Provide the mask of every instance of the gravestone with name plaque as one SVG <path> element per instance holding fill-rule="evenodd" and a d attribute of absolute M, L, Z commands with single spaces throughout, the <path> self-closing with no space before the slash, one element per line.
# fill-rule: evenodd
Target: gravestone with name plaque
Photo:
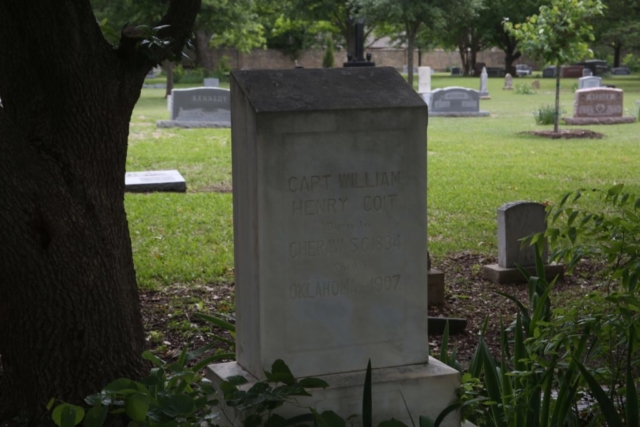
<path fill-rule="evenodd" d="M 585 76 L 578 79 L 578 89 L 601 87 L 602 85 L 602 78 L 597 76 Z M 590 71 L 587 67 L 585 70 L 589 70 Z"/>
<path fill-rule="evenodd" d="M 241 375 L 253 382 L 264 377 L 264 372 L 276 359 L 284 359 L 295 376 L 315 376 L 326 380 L 330 387 L 300 401 L 302 405 L 315 407 L 319 412 L 330 409 L 344 417 L 360 413 L 364 370 L 370 358 L 373 368 L 373 403 L 375 424 L 393 417 L 408 422 L 420 414 L 435 415 L 454 400 L 458 374 L 428 355 L 427 323 L 426 178 L 426 142 L 427 106 L 395 69 L 387 67 L 366 68 L 232 71 L 231 76 L 233 129 L 232 142 L 236 303 L 236 361 L 208 366 L 208 376 L 216 384 L 228 376 Z M 282 409 L 284 416 L 309 410 L 291 407 Z M 446 425 L 461 425 L 457 414 Z"/>
<path fill-rule="evenodd" d="M 431 94 L 429 116 L 464 117 L 489 116 L 489 112 L 485 111 L 480 111 L 480 93 L 472 89 L 460 87 L 446 87 L 448 88 L 436 89 Z"/>
<path fill-rule="evenodd" d="M 230 90 L 213 87 L 197 87 L 199 88 L 179 89 L 172 90 L 171 99 L 171 120 L 157 122 L 158 127 L 212 128 L 230 127 Z"/>
<path fill-rule="evenodd" d="M 623 98 L 623 90 L 615 88 L 601 87 L 591 87 L 577 90 L 574 95 L 574 113 L 572 118 L 564 118 L 565 123 L 571 125 L 632 123 L 636 121 L 635 116 L 623 116 L 624 109 Z"/>

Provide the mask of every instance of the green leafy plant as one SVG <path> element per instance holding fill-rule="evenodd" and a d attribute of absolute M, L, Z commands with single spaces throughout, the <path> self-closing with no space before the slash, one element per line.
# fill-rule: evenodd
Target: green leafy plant
<path fill-rule="evenodd" d="M 541 125 L 549 125 L 554 123 L 556 112 L 555 107 L 547 105 L 539 107 L 533 114 L 536 124 Z M 561 115 L 565 114 L 565 110 L 560 110 L 559 114 Z"/>
<path fill-rule="evenodd" d="M 335 60 L 334 57 L 334 47 L 332 38 L 329 35 L 326 39 L 326 47 L 323 55 L 322 64 L 322 68 L 330 68 L 334 67 Z"/>
<path fill-rule="evenodd" d="M 214 69 L 213 75 L 220 79 L 228 79 L 231 68 L 229 64 L 229 58 L 224 54 L 218 61 Z"/>
<path fill-rule="evenodd" d="M 622 64 L 630 69 L 630 71 L 635 72 L 636 72 L 640 71 L 640 58 L 632 53 L 627 53 L 629 54 L 625 55 L 622 61 Z"/>
<path fill-rule="evenodd" d="M 531 95 L 536 94 L 536 92 L 529 84 L 523 83 L 517 83 L 515 86 L 514 94 Z"/>

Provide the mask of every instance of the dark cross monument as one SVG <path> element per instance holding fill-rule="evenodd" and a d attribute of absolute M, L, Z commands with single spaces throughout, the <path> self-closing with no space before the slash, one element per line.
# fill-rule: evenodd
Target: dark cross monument
<path fill-rule="evenodd" d="M 370 61 L 371 59 L 371 54 L 369 53 L 366 54 L 366 60 L 364 56 L 364 24 L 360 20 L 356 20 L 355 28 L 356 44 L 355 42 L 356 48 L 355 57 L 350 51 L 348 54 L 348 61 L 342 64 L 345 67 L 371 67 L 375 66 L 375 63 Z"/>

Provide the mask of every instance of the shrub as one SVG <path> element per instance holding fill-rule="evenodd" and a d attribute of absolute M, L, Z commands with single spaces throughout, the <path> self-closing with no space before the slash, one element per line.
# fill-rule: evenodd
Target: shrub
<path fill-rule="evenodd" d="M 228 79 L 231 68 L 228 61 L 229 61 L 228 57 L 224 54 L 219 60 L 215 68 L 213 73 L 216 78 L 223 79 Z"/>
<path fill-rule="evenodd" d="M 549 125 L 554 124 L 555 112 L 555 107 L 547 105 L 541 107 L 533 113 L 536 124 L 541 125 Z M 559 115 L 561 116 L 566 113 L 562 108 L 559 112 Z"/>
<path fill-rule="evenodd" d="M 536 92 L 529 84 L 523 83 L 516 83 L 514 93 L 518 94 L 529 95 L 536 94 Z"/>
<path fill-rule="evenodd" d="M 636 72 L 640 71 L 640 58 L 631 53 L 629 53 L 623 58 L 622 63 L 625 66 L 629 68 L 632 72 Z"/>
<path fill-rule="evenodd" d="M 178 65 L 174 67 L 173 72 L 173 82 L 175 83 L 179 83 L 184 75 L 184 70 L 182 66 L 183 65 Z"/>
<path fill-rule="evenodd" d="M 333 40 L 329 37 L 327 37 L 326 42 L 326 48 L 323 56 L 322 63 L 322 67 L 325 68 L 330 68 L 334 67 L 335 60 L 334 59 L 334 53 Z"/>

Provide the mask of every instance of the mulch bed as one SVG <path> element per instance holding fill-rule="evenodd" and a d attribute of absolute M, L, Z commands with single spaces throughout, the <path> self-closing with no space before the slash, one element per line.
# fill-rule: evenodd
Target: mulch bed
<path fill-rule="evenodd" d="M 541 137 L 545 138 L 556 139 L 602 139 L 604 136 L 604 134 L 588 130 L 582 129 L 559 129 L 557 133 L 552 130 L 546 130 L 534 131 L 522 132 L 522 134 L 530 134 Z"/>
<path fill-rule="evenodd" d="M 485 340 L 494 354 L 499 357 L 500 351 L 499 331 L 501 323 L 507 327 L 516 317 L 516 305 L 496 292 L 501 292 L 514 295 L 527 306 L 527 284 L 494 284 L 481 277 L 481 266 L 498 262 L 495 258 L 465 252 L 447 255 L 444 259 L 433 259 L 433 267 L 445 272 L 445 304 L 439 307 L 435 306 L 429 308 L 429 317 L 466 318 L 468 323 L 465 333 L 450 337 L 450 346 L 457 345 L 458 359 L 463 366 L 467 365 L 478 343 L 478 334 L 487 318 L 488 324 Z M 220 335 L 232 339 L 228 332 L 211 327 L 193 316 L 195 312 L 233 314 L 234 289 L 232 284 L 212 284 L 207 286 L 193 287 L 176 284 L 167 291 L 141 291 L 141 301 L 148 348 L 154 350 L 165 359 L 176 358 L 183 347 L 197 348 L 214 341 L 214 335 Z M 578 298 L 589 293 L 597 287 L 597 273 L 604 267 L 593 262 L 580 262 L 572 276 L 566 275 L 564 281 L 556 284 L 552 297 L 560 293 Z M 429 336 L 430 354 L 440 354 L 441 336 Z M 229 345 L 221 343 L 218 351 L 230 351 Z M 208 326 L 210 331 L 204 331 Z"/>

